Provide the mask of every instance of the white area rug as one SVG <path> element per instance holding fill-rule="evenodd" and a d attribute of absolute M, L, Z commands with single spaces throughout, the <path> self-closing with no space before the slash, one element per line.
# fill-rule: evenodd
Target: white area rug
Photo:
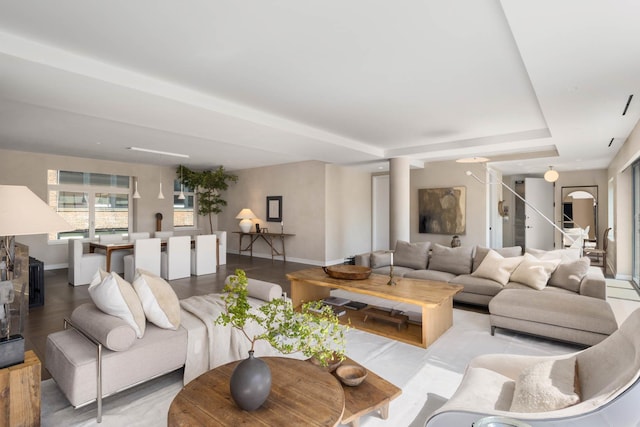
<path fill-rule="evenodd" d="M 424 349 L 394 341 L 356 330 L 349 330 L 347 340 L 348 344 L 347 355 L 402 389 L 402 395 L 390 404 L 389 420 L 381 420 L 377 412 L 363 417 L 360 422 L 362 427 L 384 426 L 388 427 L 411 426 L 422 426 L 431 412 L 452 395 L 461 380 L 464 369 L 470 360 L 477 355 L 491 353 L 508 353 L 542 355 L 560 354 L 576 351 L 576 347 L 499 330 L 494 337 L 490 336 L 489 315 L 454 309 L 454 325 L 428 349 Z M 52 379 L 42 382 L 42 426 L 166 426 L 168 409 L 172 400 L 182 387 L 181 372 L 178 371 L 109 398 L 103 400 L 103 421 L 101 425 L 95 422 L 96 404 L 75 410 L 71 407 Z"/>

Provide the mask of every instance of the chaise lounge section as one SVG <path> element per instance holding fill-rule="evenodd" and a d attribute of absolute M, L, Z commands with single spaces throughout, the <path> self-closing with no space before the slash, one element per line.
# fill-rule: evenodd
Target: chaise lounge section
<path fill-rule="evenodd" d="M 464 286 L 464 291 L 453 297 L 455 302 L 487 307 L 491 315 L 492 334 L 497 327 L 588 346 L 599 342 L 618 328 L 612 309 L 606 300 L 606 281 L 601 270 L 590 266 L 590 260 L 572 249 L 548 251 L 530 249 L 523 255 L 520 246 L 494 249 L 478 246 L 464 246 L 453 248 L 427 242 L 413 243 L 398 241 L 393 252 L 393 275 L 409 278 L 440 281 Z M 371 267 L 373 273 L 389 275 L 392 254 L 387 251 L 375 251 L 355 256 L 356 264 Z"/>

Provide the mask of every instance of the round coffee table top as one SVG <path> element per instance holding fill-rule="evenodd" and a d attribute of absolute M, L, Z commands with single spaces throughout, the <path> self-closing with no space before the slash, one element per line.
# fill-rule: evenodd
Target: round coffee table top
<path fill-rule="evenodd" d="M 263 357 L 272 371 L 272 390 L 267 400 L 258 410 L 249 412 L 239 409 L 230 395 L 229 382 L 234 368 L 240 362 L 233 362 L 208 371 L 192 381 L 183 388 L 174 399 L 169 409 L 168 420 L 168 427 L 205 425 L 210 426 L 269 425 L 335 426 L 340 423 L 345 405 L 345 395 L 342 387 L 335 377 L 321 368 L 302 360 L 278 357 Z"/>

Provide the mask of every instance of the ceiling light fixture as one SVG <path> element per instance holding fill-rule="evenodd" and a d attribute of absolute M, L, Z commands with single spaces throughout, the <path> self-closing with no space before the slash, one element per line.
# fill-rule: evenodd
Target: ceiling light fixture
<path fill-rule="evenodd" d="M 489 158 L 483 157 L 467 157 L 469 158 L 465 158 L 457 159 L 456 162 L 459 163 L 484 163 L 489 161 Z"/>
<path fill-rule="evenodd" d="M 157 198 L 159 199 L 163 199 L 165 198 L 162 191 L 162 182 L 160 182 L 159 189 L 159 193 Z"/>
<path fill-rule="evenodd" d="M 138 185 L 137 178 L 134 183 L 134 192 L 132 198 L 135 199 L 140 199 L 141 197 L 140 193 L 138 191 Z"/>
<path fill-rule="evenodd" d="M 180 174 L 181 190 L 178 197 L 179 200 L 185 200 L 184 187 L 183 181 L 182 178 L 183 177 L 182 172 L 183 170 L 181 165 L 180 168 Z"/>
<path fill-rule="evenodd" d="M 544 179 L 548 182 L 553 182 L 557 181 L 559 177 L 559 173 L 555 170 L 552 169 L 552 166 L 549 166 L 549 170 L 544 173 Z"/>
<path fill-rule="evenodd" d="M 189 155 L 185 154 L 176 153 L 149 149 L 137 147 L 128 147 L 129 150 L 143 152 L 157 154 L 176 157 L 185 158 L 189 158 Z"/>

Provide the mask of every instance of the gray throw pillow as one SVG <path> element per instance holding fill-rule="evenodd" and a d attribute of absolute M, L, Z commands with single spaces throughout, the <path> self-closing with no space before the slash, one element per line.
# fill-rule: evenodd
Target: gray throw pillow
<path fill-rule="evenodd" d="M 394 253 L 394 265 L 416 269 L 426 269 L 428 260 L 429 251 L 431 243 L 427 242 L 410 243 L 405 241 L 397 240 Z"/>
<path fill-rule="evenodd" d="M 384 251 L 377 251 L 371 253 L 370 258 L 370 266 L 372 269 L 389 266 L 391 262 L 391 253 Z"/>
<path fill-rule="evenodd" d="M 560 263 L 549 279 L 549 284 L 547 285 L 566 289 L 578 293 L 580 290 L 581 281 L 588 272 L 590 264 L 590 259 L 587 257 L 583 257 L 575 261 Z"/>
<path fill-rule="evenodd" d="M 487 253 L 492 249 L 480 246 L 476 246 L 475 250 L 475 254 L 473 258 L 473 266 L 472 271 L 476 271 L 484 259 Z M 522 255 L 522 246 L 515 246 L 513 247 L 497 248 L 493 250 L 499 254 L 506 258 L 519 256 Z"/>
<path fill-rule="evenodd" d="M 473 246 L 462 246 L 454 248 L 450 248 L 439 244 L 435 244 L 432 250 L 431 258 L 429 264 L 428 269 L 446 272 L 459 275 L 462 274 L 471 274 L 472 260 Z"/>

